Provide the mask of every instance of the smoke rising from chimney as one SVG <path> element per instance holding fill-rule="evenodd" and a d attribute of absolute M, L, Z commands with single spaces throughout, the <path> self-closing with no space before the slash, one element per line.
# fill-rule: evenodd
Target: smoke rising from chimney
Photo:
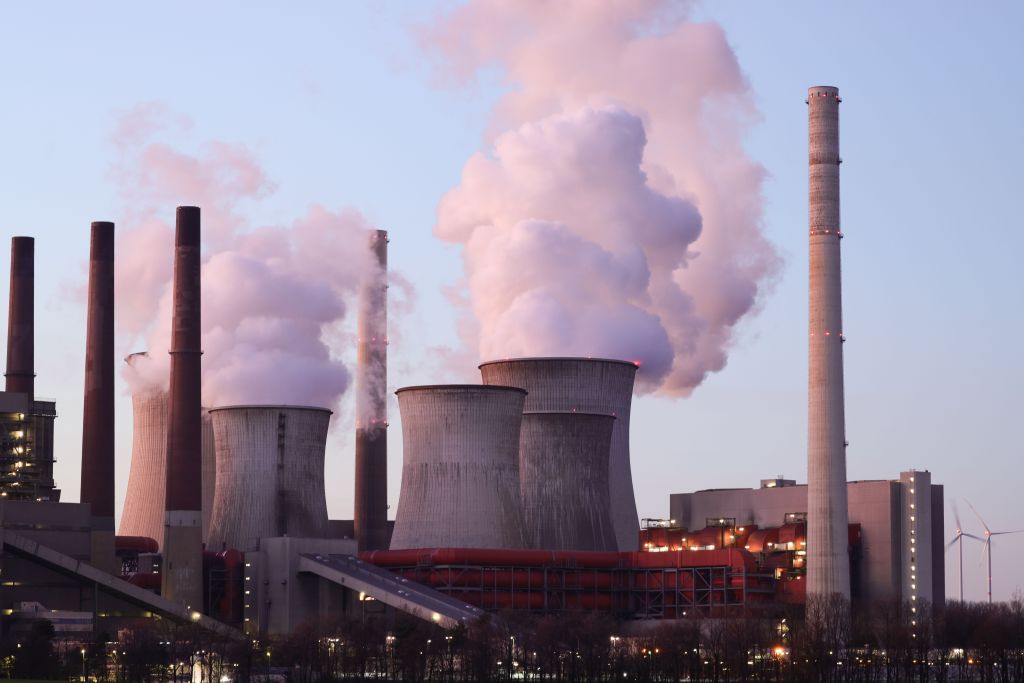
<path fill-rule="evenodd" d="M 621 3 L 595 3 L 583 0 L 555 3 L 477 0 L 452 11 L 424 33 L 424 42 L 439 54 L 447 74 L 463 80 L 483 71 L 496 74 L 508 88 L 495 109 L 488 151 L 467 160 L 460 184 L 441 199 L 435 233 L 443 239 L 463 245 L 469 306 L 478 325 L 471 342 L 483 358 L 538 355 L 607 356 L 641 362 L 637 390 L 685 395 L 725 364 L 734 326 L 753 309 L 779 262 L 761 229 L 763 169 L 742 149 L 743 137 L 756 115 L 749 89 L 719 25 L 689 21 L 678 3 L 656 0 Z"/>
<path fill-rule="evenodd" d="M 281 403 L 334 407 L 351 382 L 350 373 L 335 350 L 347 333 L 342 329 L 349 306 L 363 280 L 374 275 L 377 266 L 367 246 L 370 226 L 357 210 L 332 211 L 314 204 L 305 214 L 286 225 L 252 227 L 242 207 L 267 196 L 274 188 L 259 164 L 245 147 L 217 142 L 205 146 L 198 153 L 187 153 L 152 138 L 166 129 L 167 111 L 157 105 L 144 105 L 123 117 L 114 140 L 123 157 L 113 173 L 125 190 L 128 228 L 119 235 L 118 290 L 118 323 L 138 347 L 141 343 L 151 352 L 123 370 L 132 392 L 167 386 L 171 312 L 172 207 L 176 203 L 195 203 L 203 209 L 202 307 L 203 405 L 214 406 L 247 403 Z"/>

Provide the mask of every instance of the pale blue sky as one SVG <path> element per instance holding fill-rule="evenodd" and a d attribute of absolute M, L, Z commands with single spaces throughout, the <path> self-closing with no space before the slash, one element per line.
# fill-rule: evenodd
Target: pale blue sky
<path fill-rule="evenodd" d="M 806 87 L 821 83 L 841 89 L 845 315 L 850 478 L 894 478 L 902 468 L 930 469 L 950 500 L 966 498 L 997 528 L 1022 528 L 1019 420 L 1024 372 L 1017 348 L 1024 333 L 1020 304 L 1024 288 L 1019 180 L 1024 141 L 1019 122 L 1024 50 L 1017 34 L 1024 15 L 1019 3 L 716 3 L 701 5 L 696 15 L 723 23 L 763 116 L 748 140 L 749 152 L 767 168 L 765 229 L 786 263 L 760 314 L 744 321 L 728 366 L 685 400 L 639 399 L 633 411 L 633 464 L 640 516 L 666 516 L 670 491 L 751 485 L 775 473 L 805 479 L 806 287 Z M 118 156 L 108 139 L 119 114 L 142 102 L 160 100 L 195 123 L 183 145 L 214 139 L 248 145 L 279 189 L 252 210 L 259 223 L 285 222 L 315 202 L 331 208 L 354 206 L 392 234 L 391 264 L 417 285 L 417 309 L 401 323 L 406 332 L 393 347 L 392 386 L 437 380 L 422 362 L 423 347 L 455 343 L 454 315 L 441 290 L 462 275 L 458 251 L 432 237 L 436 202 L 456 182 L 466 157 L 479 148 L 497 90 L 485 83 L 462 89 L 438 88 L 409 28 L 437 11 L 433 3 L 308 3 L 301 9 L 276 3 L 176 3 L 173 8 L 124 2 L 90 6 L 74 3 L 8 3 L 0 5 L 0 221 L 5 233 L 37 236 L 37 388 L 58 400 L 57 475 L 67 501 L 78 499 L 84 312 L 74 293 L 83 282 L 90 220 L 122 218 L 123 205 L 109 170 Z M 351 515 L 351 435 L 343 428 L 333 436 L 328 453 L 332 516 Z M 997 539 L 995 595 L 1003 599 L 1024 582 L 1015 568 L 1024 564 L 1023 535 Z M 130 442 L 130 402 L 119 397 L 118 489 L 126 485 Z M 392 415 L 391 500 L 394 509 L 401 471 L 398 414 Z M 983 597 L 983 571 L 972 548 L 965 574 L 968 598 Z M 951 593 L 957 578 L 952 568 L 946 576 Z"/>

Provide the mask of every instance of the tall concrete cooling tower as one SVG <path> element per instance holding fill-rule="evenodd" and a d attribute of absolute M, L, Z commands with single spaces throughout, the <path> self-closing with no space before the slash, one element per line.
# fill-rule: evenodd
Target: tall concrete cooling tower
<path fill-rule="evenodd" d="M 254 405 L 211 408 L 217 459 L 217 480 L 207 548 L 217 551 L 224 547 L 245 551 L 258 549 L 259 538 L 288 536 L 295 537 L 325 537 L 329 534 L 324 477 L 325 449 L 331 411 L 322 408 L 295 406 Z"/>
<path fill-rule="evenodd" d="M 192 610 L 201 610 L 203 603 L 202 567 L 203 557 L 202 526 L 202 505 L 201 308 L 200 211 L 199 207 L 179 206 L 176 212 L 175 250 L 172 287 L 173 307 L 167 423 L 167 453 L 165 515 L 161 595 L 165 598 L 177 602 Z"/>
<path fill-rule="evenodd" d="M 574 411 L 615 415 L 609 463 L 609 482 L 612 520 L 618 549 L 622 551 L 636 551 L 639 544 L 639 525 L 631 474 L 629 443 L 629 431 L 631 400 L 637 365 L 628 361 L 582 358 L 522 358 L 488 362 L 480 366 L 484 384 L 519 387 L 528 391 L 524 408 L 527 412 L 550 411 Z"/>
<path fill-rule="evenodd" d="M 388 548 L 387 508 L 387 249 L 388 239 L 386 231 L 378 230 L 372 233 L 370 246 L 380 269 L 363 285 L 360 296 L 358 324 L 358 349 L 356 379 L 356 415 L 354 528 L 359 550 L 375 550 Z"/>
<path fill-rule="evenodd" d="M 439 385 L 403 388 L 397 391 L 402 423 L 404 454 L 401 491 L 390 549 L 442 547 L 480 548 L 523 548 L 523 521 L 519 487 L 519 442 L 525 391 L 510 387 L 471 385 Z"/>
<path fill-rule="evenodd" d="M 168 398 L 166 390 L 152 387 L 135 391 L 132 395 L 133 417 L 132 449 L 127 491 L 118 528 L 118 535 L 148 537 L 157 541 L 159 547 L 163 548 L 166 486 L 167 418 Z M 202 527 L 203 539 L 207 539 L 215 485 L 215 466 L 216 460 L 212 422 L 208 410 L 204 408 L 202 419 Z M 142 361 L 147 353 L 130 354 L 124 361 L 131 366 Z"/>
<path fill-rule="evenodd" d="M 809 109 L 809 302 L 808 466 L 807 594 L 826 596 L 835 594 L 850 598 L 843 367 L 842 345 L 844 341 L 841 308 L 840 231 L 839 154 L 839 93 L 836 87 L 820 86 L 809 88 L 807 102 Z"/>
<path fill-rule="evenodd" d="M 520 440 L 520 488 L 523 505 L 525 542 L 528 547 L 549 550 L 616 551 L 617 545 L 611 517 L 611 505 L 609 493 L 609 457 L 615 417 L 604 413 L 552 412 L 524 412 Z"/>
<path fill-rule="evenodd" d="M 112 573 L 121 569 L 115 557 L 114 525 L 115 469 L 115 428 L 114 405 L 115 400 L 114 319 L 114 224 L 109 222 L 94 222 L 91 226 L 86 344 L 80 502 L 90 503 L 92 535 L 91 564 Z"/>

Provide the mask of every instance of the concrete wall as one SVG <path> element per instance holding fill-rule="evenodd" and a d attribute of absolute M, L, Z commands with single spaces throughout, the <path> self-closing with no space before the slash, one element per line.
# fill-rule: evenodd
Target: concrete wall
<path fill-rule="evenodd" d="M 525 391 L 515 388 L 477 385 L 443 385 L 399 389 L 397 393 L 401 415 L 404 446 L 403 480 L 390 549 L 438 547 L 497 548 L 523 548 L 523 522 L 519 488 L 519 440 Z"/>
<path fill-rule="evenodd" d="M 631 474 L 629 432 L 632 392 L 637 367 L 631 362 L 614 360 L 574 358 L 524 358 L 483 363 L 480 368 L 484 384 L 520 387 L 528 392 L 525 405 L 525 411 L 573 411 L 609 414 L 616 416 L 609 458 L 609 479 L 612 518 L 619 550 L 628 551 L 638 550 L 639 523 Z"/>
<path fill-rule="evenodd" d="M 90 562 L 91 548 L 90 505 L 83 504 L 25 501 L 0 501 L 0 535 L 6 530 L 20 535 L 84 562 Z M 78 610 L 85 606 L 91 607 L 93 598 L 91 589 L 85 596 L 78 583 L 61 573 L 15 554 L 4 552 L 0 545 L 0 609 L 12 609 L 18 601 L 38 601 L 50 609 Z"/>
<path fill-rule="evenodd" d="M 325 619 L 342 611 L 346 600 L 344 589 L 318 577 L 298 573 L 299 556 L 304 553 L 328 555 L 333 554 L 356 554 L 357 546 L 355 539 L 346 540 L 314 538 L 277 537 L 260 539 L 257 549 L 245 553 L 244 608 L 244 627 L 247 632 L 262 635 L 283 635 L 291 633 L 300 625 L 315 619 Z"/>
<path fill-rule="evenodd" d="M 292 536 L 321 538 L 329 535 L 324 478 L 326 440 L 331 413 L 327 409 L 295 406 L 237 406 L 211 409 L 217 460 L 217 475 L 208 541 L 209 549 L 220 550 L 224 545 L 245 551 L 255 549 L 263 537 Z"/>
<path fill-rule="evenodd" d="M 851 587 L 853 595 L 862 600 L 881 600 L 900 599 L 902 593 L 899 579 L 901 526 L 899 513 L 900 493 L 898 481 L 874 481 L 850 482 L 848 486 L 849 522 L 860 524 L 862 533 L 861 554 L 857 576 L 859 582 Z"/>
<path fill-rule="evenodd" d="M 940 605 L 944 604 L 946 592 L 945 575 L 946 538 L 944 524 L 944 489 L 943 485 L 931 484 L 931 515 L 932 583 L 932 598 L 933 604 Z"/>

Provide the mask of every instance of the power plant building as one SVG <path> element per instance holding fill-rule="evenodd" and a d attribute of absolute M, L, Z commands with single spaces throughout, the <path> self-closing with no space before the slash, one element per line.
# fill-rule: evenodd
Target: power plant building
<path fill-rule="evenodd" d="M 943 486 L 932 483 L 929 471 L 908 470 L 894 480 L 851 481 L 846 486 L 850 528 L 843 528 L 842 551 L 852 578 L 851 597 L 857 601 L 924 601 L 941 604 L 945 597 Z M 665 549 L 695 539 L 705 529 L 725 529 L 712 533 L 710 543 L 729 545 L 729 535 L 759 541 L 753 550 L 762 555 L 762 564 L 780 568 L 779 580 L 809 581 L 814 540 L 810 533 L 809 487 L 781 478 L 764 480 L 758 489 L 715 489 L 670 495 L 670 528 Z M 762 546 L 757 532 L 788 527 L 797 529 L 792 538 L 770 540 Z M 652 540 L 666 532 L 647 533 Z"/>
<path fill-rule="evenodd" d="M 34 275 L 35 241 L 33 237 L 12 237 L 5 392 L 0 393 L 0 498 L 33 501 L 59 501 L 61 491 L 56 488 L 53 476 L 54 453 L 53 446 L 53 431 L 56 414 L 55 402 L 35 397 L 34 342 Z"/>

